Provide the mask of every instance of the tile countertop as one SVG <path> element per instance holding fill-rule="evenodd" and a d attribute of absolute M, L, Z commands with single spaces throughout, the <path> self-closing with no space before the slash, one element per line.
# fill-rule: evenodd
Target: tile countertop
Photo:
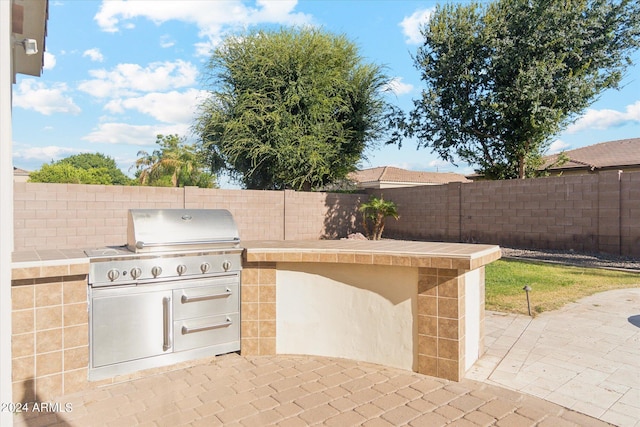
<path fill-rule="evenodd" d="M 245 262 L 324 262 L 442 268 L 473 270 L 501 258 L 500 246 L 492 245 L 391 240 L 374 241 L 354 240 L 284 241 L 242 241 L 241 246 L 245 248 L 244 257 Z M 87 274 L 89 266 L 89 259 L 82 249 L 64 249 L 62 250 L 34 250 L 13 252 L 12 257 L 12 280 L 65 275 Z"/>
<path fill-rule="evenodd" d="M 12 253 L 12 280 L 36 279 L 46 277 L 51 277 L 87 274 L 89 269 L 89 259 L 86 255 L 83 250 L 75 249 L 65 249 L 61 250 L 38 250 L 18 251 Z"/>
<path fill-rule="evenodd" d="M 248 262 L 327 262 L 441 268 L 472 270 L 483 266 L 502 257 L 500 247 L 495 245 L 389 240 L 374 241 L 356 240 L 321 240 L 317 241 L 242 241 L 240 245 L 246 248 L 244 259 Z"/>

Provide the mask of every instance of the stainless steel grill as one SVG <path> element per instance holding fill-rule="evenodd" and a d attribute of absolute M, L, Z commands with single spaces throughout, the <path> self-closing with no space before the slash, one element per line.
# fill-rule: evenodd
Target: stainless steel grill
<path fill-rule="evenodd" d="M 225 249 L 239 247 L 239 237 L 237 228 L 232 216 L 227 210 L 192 210 L 170 209 L 159 210 L 151 209 L 138 209 L 129 211 L 127 235 L 127 248 L 135 253 L 164 252 L 171 250 L 188 250 L 220 248 Z"/>
<path fill-rule="evenodd" d="M 127 243 L 122 246 L 102 248 L 86 251 L 90 259 L 89 283 L 90 319 L 90 361 L 89 378 L 95 380 L 143 369 L 166 365 L 186 360 L 240 350 L 240 297 L 241 248 L 237 227 L 230 213 L 226 210 L 170 209 L 135 209 L 128 212 Z"/>

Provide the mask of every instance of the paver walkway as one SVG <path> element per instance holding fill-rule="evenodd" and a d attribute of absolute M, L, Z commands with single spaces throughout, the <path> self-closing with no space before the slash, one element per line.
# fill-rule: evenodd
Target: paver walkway
<path fill-rule="evenodd" d="M 227 354 L 209 363 L 64 397 L 62 403 L 72 403 L 72 412 L 53 414 L 19 414 L 15 426 L 184 426 L 264 426 L 268 425 L 291 426 L 323 425 L 334 426 L 439 426 L 449 424 L 460 426 L 496 425 L 501 426 L 603 426 L 608 424 L 535 397 L 496 386 L 468 380 L 456 383 L 401 370 L 348 360 L 305 356 L 245 357 Z"/>
<path fill-rule="evenodd" d="M 626 289 L 599 293 L 568 305 L 559 310 L 540 314 L 534 320 L 528 317 L 487 312 L 485 328 L 487 352 L 468 374 L 467 378 L 483 381 L 540 397 L 620 426 L 640 427 L 640 289 Z"/>

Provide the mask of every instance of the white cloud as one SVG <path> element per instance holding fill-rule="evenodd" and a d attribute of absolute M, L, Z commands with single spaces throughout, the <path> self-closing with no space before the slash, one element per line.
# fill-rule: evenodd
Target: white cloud
<path fill-rule="evenodd" d="M 88 71 L 94 79 L 83 82 L 79 85 L 79 89 L 99 98 L 137 95 L 141 92 L 154 92 L 190 86 L 196 83 L 197 69 L 193 64 L 180 60 L 173 62 L 159 62 L 151 63 L 145 68 L 137 64 L 119 64 L 111 72 L 103 69 Z"/>
<path fill-rule="evenodd" d="M 598 110 L 588 109 L 587 112 L 574 123 L 567 128 L 567 133 L 573 133 L 588 129 L 597 129 L 601 130 L 633 123 L 640 123 L 640 101 L 636 101 L 635 103 L 627 106 L 624 112 L 608 109 Z"/>
<path fill-rule="evenodd" d="M 250 24 L 269 23 L 276 23 L 298 25 L 309 24 L 311 21 L 311 16 L 306 14 L 293 12 L 298 2 L 297 0 L 283 0 L 279 1 L 267 0 L 256 0 L 257 9 L 249 8 L 248 11 L 249 20 L 245 22 Z"/>
<path fill-rule="evenodd" d="M 449 162 L 438 158 L 433 160 L 428 163 L 429 168 L 440 170 L 443 168 L 451 168 L 454 166 Z"/>
<path fill-rule="evenodd" d="M 194 45 L 196 49 L 196 55 L 202 57 L 206 57 L 210 56 L 217 45 L 221 42 L 222 38 L 218 39 L 195 43 Z"/>
<path fill-rule="evenodd" d="M 89 57 L 92 61 L 99 62 L 103 62 L 104 58 L 104 57 L 98 48 L 93 48 L 84 51 L 82 56 L 85 57 Z"/>
<path fill-rule="evenodd" d="M 426 24 L 427 24 L 434 10 L 433 7 L 429 9 L 423 9 L 417 10 L 410 16 L 404 18 L 399 25 L 402 27 L 402 31 L 406 38 L 406 44 L 420 44 L 423 40 L 423 39 L 420 29 Z"/>
<path fill-rule="evenodd" d="M 102 2 L 100 9 L 94 18 L 102 30 L 108 32 L 118 32 L 123 27 L 132 26 L 130 20 L 141 17 L 151 20 L 158 25 L 171 20 L 176 20 L 196 24 L 199 30 L 200 37 L 208 38 L 210 42 L 216 43 L 220 40 L 222 35 L 231 30 L 265 23 L 287 25 L 303 25 L 312 23 L 310 15 L 294 12 L 298 0 L 284 0 L 280 1 L 264 0 L 257 0 L 254 7 L 245 5 L 243 1 L 239 0 L 220 1 L 216 0 L 193 0 L 171 1 L 162 0 L 150 1 L 134 1 L 112 0 Z"/>
<path fill-rule="evenodd" d="M 151 116 L 157 120 L 166 123 L 191 123 L 195 116 L 197 107 L 202 100 L 207 96 L 207 92 L 194 89 L 190 89 L 184 92 L 173 91 L 165 93 L 153 93 L 147 94 L 141 97 L 133 98 L 112 100 L 105 105 L 105 109 L 113 114 L 122 113 L 127 109 L 132 109 Z"/>
<path fill-rule="evenodd" d="M 418 171 L 423 171 L 428 169 L 428 167 L 421 163 L 411 162 L 393 162 L 386 164 L 380 166 L 389 166 L 407 170 Z"/>
<path fill-rule="evenodd" d="M 385 165 L 413 171 L 423 171 L 434 172 L 438 171 L 442 172 L 446 167 L 447 171 L 455 168 L 451 163 L 444 161 L 440 159 L 437 159 L 426 162 L 428 163 L 420 162 L 392 162 Z"/>
<path fill-rule="evenodd" d="M 473 168 L 465 163 L 458 160 L 455 165 L 450 162 L 443 160 L 439 158 L 435 158 L 425 163 L 423 162 L 400 162 L 390 163 L 389 166 L 391 166 L 414 171 L 422 171 L 446 173 L 449 172 L 465 175 L 474 173 Z"/>
<path fill-rule="evenodd" d="M 157 125 L 133 125 L 125 123 L 102 123 L 90 133 L 81 139 L 94 143 L 120 144 L 133 145 L 154 145 L 158 134 L 166 135 L 171 134 L 186 135 L 189 131 L 189 124 L 176 124 L 159 126 Z"/>
<path fill-rule="evenodd" d="M 43 55 L 43 69 L 46 70 L 50 70 L 54 68 L 56 64 L 56 59 L 55 55 L 45 51 Z"/>
<path fill-rule="evenodd" d="M 83 151 L 67 147 L 53 146 L 46 146 L 44 147 L 28 147 L 14 150 L 13 154 L 14 158 L 24 161 L 33 161 L 46 162 L 58 160 L 73 154 L 77 154 Z"/>
<path fill-rule="evenodd" d="M 413 90 L 414 86 L 410 84 L 402 82 L 402 77 L 395 77 L 382 89 L 385 91 L 389 91 L 397 95 L 402 95 L 410 93 Z"/>
<path fill-rule="evenodd" d="M 548 155 L 556 154 L 566 150 L 568 148 L 570 148 L 570 144 L 558 139 L 551 143 L 546 153 Z"/>
<path fill-rule="evenodd" d="M 162 35 L 160 39 L 160 45 L 162 48 L 166 48 L 173 47 L 175 44 L 175 42 L 170 35 Z"/>
<path fill-rule="evenodd" d="M 13 106 L 29 110 L 33 110 L 45 115 L 50 115 L 54 113 L 62 113 L 79 114 L 82 110 L 73 102 L 72 98 L 64 94 L 69 91 L 65 83 L 60 83 L 47 87 L 45 84 L 34 79 L 23 79 L 18 86 L 13 95 Z"/>

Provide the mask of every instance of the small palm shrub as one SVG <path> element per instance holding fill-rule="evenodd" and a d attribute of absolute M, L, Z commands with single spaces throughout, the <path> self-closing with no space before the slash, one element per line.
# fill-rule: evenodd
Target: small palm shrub
<path fill-rule="evenodd" d="M 390 201 L 384 200 L 382 194 L 379 198 L 372 196 L 369 201 L 360 205 L 359 210 L 362 214 L 362 222 L 366 237 L 370 240 L 380 240 L 385 226 L 385 219 L 390 216 L 397 220 L 399 217 L 396 204 Z"/>

